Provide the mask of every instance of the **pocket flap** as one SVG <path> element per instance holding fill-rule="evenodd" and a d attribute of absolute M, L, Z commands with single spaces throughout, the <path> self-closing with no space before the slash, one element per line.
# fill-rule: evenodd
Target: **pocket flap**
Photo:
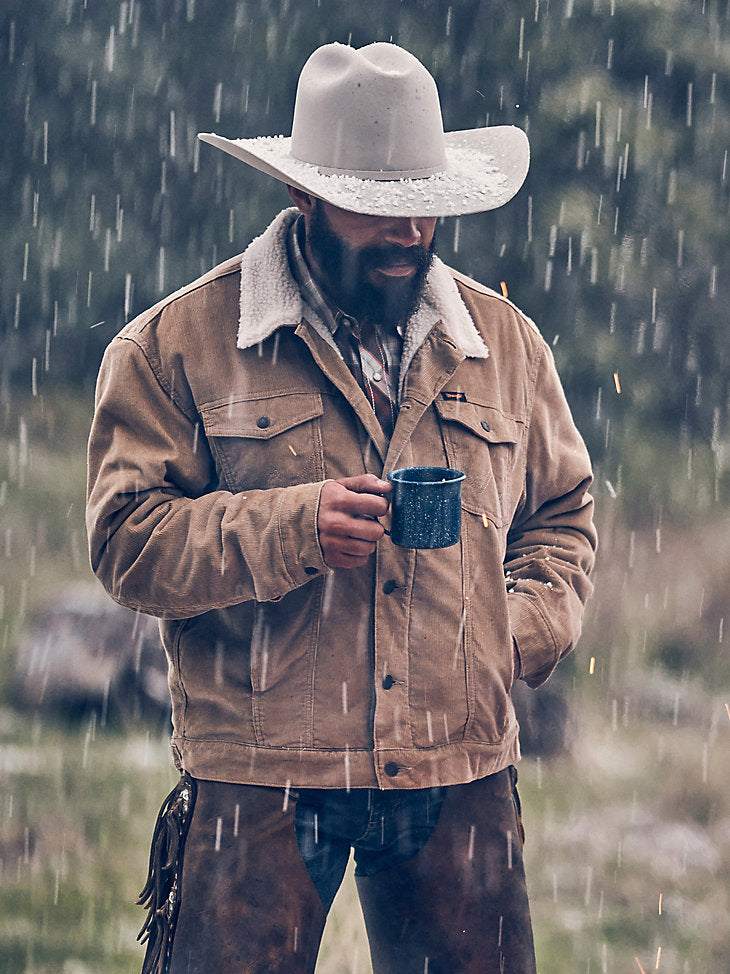
<path fill-rule="evenodd" d="M 521 435 L 519 422 L 508 417 L 495 407 L 486 406 L 467 401 L 437 400 L 433 403 L 441 419 L 459 424 L 487 443 L 518 443 Z"/>
<path fill-rule="evenodd" d="M 204 427 L 207 435 L 268 439 L 321 415 L 323 411 L 321 395 L 314 393 L 292 393 L 263 398 L 230 401 L 204 408 L 201 412 Z"/>

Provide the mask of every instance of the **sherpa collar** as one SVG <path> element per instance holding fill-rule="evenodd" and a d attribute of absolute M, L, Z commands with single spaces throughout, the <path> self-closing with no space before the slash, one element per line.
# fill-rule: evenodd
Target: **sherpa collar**
<path fill-rule="evenodd" d="M 299 324 L 304 316 L 304 303 L 288 265 L 286 238 L 290 226 L 299 211 L 292 206 L 281 212 L 261 235 L 253 240 L 242 256 L 241 265 L 240 315 L 237 346 L 243 350 L 263 341 L 281 326 Z M 468 358 L 487 358 L 489 353 L 460 295 L 449 268 L 436 256 L 427 277 L 421 306 L 408 322 L 404 339 L 401 364 L 401 384 L 414 355 L 437 320 Z"/>

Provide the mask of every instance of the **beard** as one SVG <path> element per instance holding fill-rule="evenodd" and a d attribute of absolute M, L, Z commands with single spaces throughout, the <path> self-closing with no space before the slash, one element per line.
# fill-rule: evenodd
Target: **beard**
<path fill-rule="evenodd" d="M 418 245 L 404 247 L 397 244 L 372 245 L 360 248 L 352 248 L 332 230 L 321 202 L 317 199 L 310 223 L 308 241 L 312 253 L 324 277 L 323 284 L 328 295 L 342 311 L 359 321 L 366 320 L 391 325 L 404 324 L 418 308 L 422 298 L 426 277 L 434 257 L 435 233 L 429 248 Z M 382 286 L 377 286 L 368 279 L 369 274 L 381 268 L 410 262 L 415 269 L 415 273 L 402 278 L 394 277 L 384 280 Z"/>

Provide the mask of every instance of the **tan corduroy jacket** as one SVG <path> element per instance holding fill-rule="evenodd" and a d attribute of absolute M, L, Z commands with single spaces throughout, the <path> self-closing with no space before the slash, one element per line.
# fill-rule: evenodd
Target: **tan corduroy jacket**
<path fill-rule="evenodd" d="M 321 325 L 307 317 L 288 268 L 284 240 L 293 212 L 287 209 L 247 250 L 137 318 L 110 343 L 100 373 L 89 450 L 88 528 L 92 566 L 110 594 L 123 604 L 160 618 L 173 706 L 173 750 L 178 764 L 196 777 L 277 786 L 410 788 L 465 782 L 501 769 L 519 758 L 518 731 L 509 691 L 517 675 L 536 687 L 578 640 L 595 549 L 588 454 L 569 412 L 549 349 L 532 323 L 504 298 L 435 262 L 428 278 L 424 315 L 412 318 L 404 344 L 399 416 L 388 446 L 367 400 Z M 325 480 L 409 465 L 449 465 L 464 470 L 462 541 L 449 549 L 417 551 L 398 548 L 385 536 L 365 568 L 330 570 L 324 563 L 317 532 L 318 501 Z"/>

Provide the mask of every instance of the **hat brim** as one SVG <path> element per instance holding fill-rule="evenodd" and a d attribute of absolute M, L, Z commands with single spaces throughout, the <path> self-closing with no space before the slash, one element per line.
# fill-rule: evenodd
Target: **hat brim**
<path fill-rule="evenodd" d="M 280 136 L 233 140 L 211 133 L 200 133 L 198 138 L 232 155 L 264 173 L 343 209 L 358 213 L 379 216 L 433 217 L 462 215 L 496 209 L 512 199 L 524 182 L 529 166 L 529 143 L 525 133 L 515 126 L 494 126 L 446 133 L 444 137 L 447 163 L 445 171 L 428 177 L 395 179 L 364 179 L 356 175 L 323 173 L 317 166 L 295 159 L 290 152 L 291 138 Z"/>

